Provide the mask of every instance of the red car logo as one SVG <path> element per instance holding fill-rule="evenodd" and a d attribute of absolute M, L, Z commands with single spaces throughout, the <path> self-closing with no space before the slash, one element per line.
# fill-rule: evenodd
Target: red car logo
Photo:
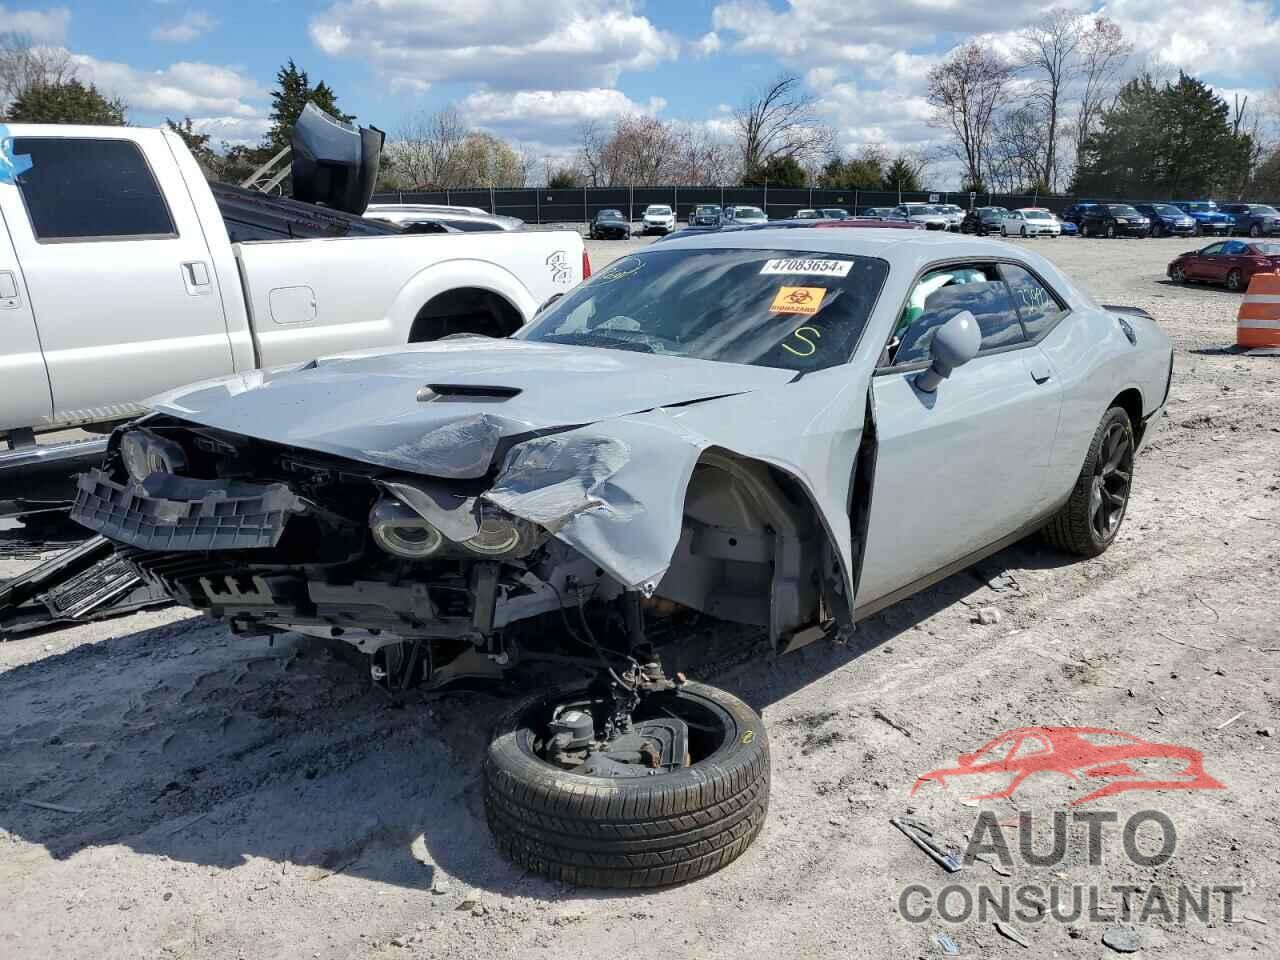
<path fill-rule="evenodd" d="M 1191 748 L 1147 741 L 1120 731 L 1086 727 L 1027 727 L 1005 732 L 973 752 L 960 755 L 957 766 L 929 771 L 918 778 L 911 790 L 912 795 L 925 783 L 931 781 L 943 786 L 952 778 L 980 775 L 1009 775 L 1010 779 L 1004 789 L 968 798 L 974 801 L 1010 798 L 1028 777 L 1040 773 L 1058 773 L 1080 783 L 1089 778 L 1108 782 L 1073 802 L 1073 806 L 1130 790 L 1225 789 L 1225 785 L 1204 771 L 1202 753 Z M 1138 769 L 1157 761 L 1180 766 L 1166 780 L 1148 775 Z"/>

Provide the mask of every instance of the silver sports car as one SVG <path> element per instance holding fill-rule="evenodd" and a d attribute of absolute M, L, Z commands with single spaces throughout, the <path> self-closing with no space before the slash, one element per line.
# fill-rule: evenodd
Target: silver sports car
<path fill-rule="evenodd" d="M 1038 529 L 1059 548 L 1088 557 L 1107 550 L 1124 520 L 1137 451 L 1169 394 L 1173 350 L 1153 319 L 1138 309 L 1100 306 L 1045 259 L 1019 246 L 943 233 L 849 229 L 749 231 L 678 239 L 617 260 L 541 312 L 509 340 L 470 337 L 320 360 L 203 383 L 155 399 L 150 416 L 116 431 L 104 467 L 81 478 L 74 517 L 114 541 L 140 572 L 180 602 L 225 620 L 240 633 L 295 632 L 347 641 L 369 656 L 373 680 L 394 690 L 473 677 L 533 678 L 554 667 L 591 676 L 564 688 L 547 684 L 499 725 L 485 759 L 486 809 L 499 848 L 517 863 L 575 883 L 640 886 L 679 882 L 724 866 L 751 843 L 767 812 L 770 758 L 761 719 L 735 696 L 663 672 L 659 648 L 699 616 L 760 626 L 780 652 L 853 628 L 854 622 Z"/>

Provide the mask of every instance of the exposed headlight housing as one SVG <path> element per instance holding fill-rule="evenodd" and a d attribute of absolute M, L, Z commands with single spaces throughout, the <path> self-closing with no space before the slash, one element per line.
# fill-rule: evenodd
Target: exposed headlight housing
<path fill-rule="evenodd" d="M 542 538 L 541 531 L 534 525 L 524 520 L 514 517 L 491 505 L 481 505 L 479 517 L 479 529 L 476 535 L 462 542 L 461 546 L 473 553 L 488 557 L 524 555 L 537 546 Z"/>
<path fill-rule="evenodd" d="M 436 553 L 444 544 L 444 537 L 433 525 L 407 506 L 395 500 L 383 499 L 373 506 L 370 516 L 370 526 L 375 542 L 386 552 L 405 559 L 423 559 Z"/>
<path fill-rule="evenodd" d="M 121 437 L 118 449 L 126 471 L 131 478 L 140 481 L 154 473 L 180 473 L 186 466 L 186 454 L 178 443 L 161 437 L 145 429 L 133 429 L 124 433 Z"/>

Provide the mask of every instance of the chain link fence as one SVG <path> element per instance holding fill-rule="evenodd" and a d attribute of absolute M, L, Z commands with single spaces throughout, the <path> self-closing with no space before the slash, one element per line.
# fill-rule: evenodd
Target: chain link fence
<path fill-rule="evenodd" d="M 1075 200 L 1067 195 L 1015 195 L 992 193 L 977 194 L 940 191 L 905 192 L 844 190 L 819 188 L 717 187 L 672 186 L 668 187 L 622 187 L 558 189 L 538 188 L 489 188 L 430 191 L 383 191 L 374 194 L 373 203 L 441 204 L 476 207 L 495 214 L 517 217 L 531 224 L 590 222 L 601 209 L 618 209 L 634 221 L 640 218 L 648 204 L 671 205 L 681 223 L 687 220 L 695 205 L 706 203 L 756 206 L 764 210 L 770 219 L 785 219 L 806 208 L 840 207 L 852 213 L 871 207 L 891 207 L 903 202 L 953 203 L 963 208 L 997 205 L 1013 209 L 1030 206 L 1044 207 L 1060 213 Z"/>

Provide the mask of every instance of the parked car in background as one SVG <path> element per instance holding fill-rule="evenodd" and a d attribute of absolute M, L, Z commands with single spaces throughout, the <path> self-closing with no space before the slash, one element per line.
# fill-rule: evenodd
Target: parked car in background
<path fill-rule="evenodd" d="M 1088 210 L 1097 205 L 1095 202 L 1087 201 L 1079 201 L 1068 207 L 1062 214 L 1061 219 L 1063 222 L 1075 224 L 1078 228 L 1084 215 Z"/>
<path fill-rule="evenodd" d="M 719 204 L 699 204 L 694 207 L 689 220 L 690 226 L 707 226 L 720 224 L 722 220 L 722 210 Z"/>
<path fill-rule="evenodd" d="M 948 230 L 950 226 L 950 220 L 937 210 L 935 206 L 929 204 L 908 202 L 899 205 L 895 211 L 910 221 L 923 224 L 927 230 Z"/>
<path fill-rule="evenodd" d="M 1058 220 L 1061 230 L 1063 236 L 1074 236 L 1078 235 L 1079 229 L 1076 223 L 1064 220 L 1055 214 L 1055 216 Z"/>
<path fill-rule="evenodd" d="M 524 221 L 518 218 L 496 215 L 475 207 L 417 204 L 369 204 L 365 217 L 404 226 L 437 224 L 447 229 L 443 232 L 490 232 L 519 230 L 525 227 Z"/>
<path fill-rule="evenodd" d="M 1000 230 L 1002 236 L 1018 236 L 1024 238 L 1047 236 L 1055 238 L 1061 235 L 1061 225 L 1051 212 L 1044 208 L 1022 208 L 1012 211 L 1001 221 Z"/>
<path fill-rule="evenodd" d="M 1184 211 L 1196 222 L 1195 235 L 1229 235 L 1234 221 L 1230 216 L 1220 211 L 1216 203 L 1212 201 L 1173 201 L 1172 205 Z"/>
<path fill-rule="evenodd" d="M 1261 240 L 1248 241 L 1229 239 L 1212 243 L 1206 247 L 1181 254 L 1167 266 L 1167 276 L 1175 282 L 1199 281 L 1225 284 L 1229 290 L 1244 291 L 1255 273 L 1271 273 L 1280 270 L 1280 242 Z"/>
<path fill-rule="evenodd" d="M 959 233 L 965 216 L 965 211 L 959 205 L 948 203 L 938 204 L 936 208 L 948 221 L 949 225 L 948 229 Z"/>
<path fill-rule="evenodd" d="M 887 219 L 894 216 L 895 207 L 864 207 L 857 213 L 858 217 L 865 219 Z"/>
<path fill-rule="evenodd" d="M 819 211 L 824 219 L 830 219 L 839 220 L 848 219 L 850 215 L 847 210 L 840 208 L 821 208 Z"/>
<path fill-rule="evenodd" d="M 1081 212 L 1079 227 L 1082 237 L 1103 236 L 1109 238 L 1128 236 L 1144 238 L 1150 234 L 1150 220 L 1128 204 L 1118 203 L 1098 203 L 1090 205 Z"/>
<path fill-rule="evenodd" d="M 760 633 L 759 659 L 848 634 L 857 622 L 1040 529 L 1049 545 L 1083 558 L 1103 555 L 1121 532 L 1143 441 L 1166 404 L 1174 354 L 1169 338 L 1143 310 L 1101 307 L 1044 257 L 996 242 L 923 233 L 890 237 L 867 230 L 744 228 L 732 233 L 661 242 L 608 264 L 508 338 L 474 338 L 343 357 L 191 386 L 154 401 L 152 415 L 116 431 L 102 466 L 82 476 L 72 518 L 119 545 L 132 569 L 175 601 L 251 636 L 290 632 L 348 645 L 374 683 L 389 691 L 518 679 L 535 691 L 492 728 L 477 785 L 498 850 L 521 867 L 569 884 L 640 888 L 687 882 L 726 866 L 757 837 L 769 810 L 770 754 L 764 721 L 738 697 L 664 670 L 660 648 L 717 618 Z M 432 766 L 460 761 L 434 740 L 404 777 L 429 785 Z M 460 691 L 433 705 L 467 723 L 474 700 Z M 551 663 L 592 674 L 567 688 L 540 666 Z M 148 640 L 163 657 L 185 656 L 186 636 Z M 413 697 L 396 727 L 423 721 L 428 703 Z M 345 698 L 325 721 L 336 724 L 355 709 Z"/>
<path fill-rule="evenodd" d="M 590 238 L 596 240 L 619 239 L 631 239 L 631 223 L 621 211 L 616 209 L 604 209 L 599 211 L 591 224 L 589 234 Z"/>
<path fill-rule="evenodd" d="M 735 205 L 724 208 L 724 220 L 729 223 L 744 224 L 768 223 L 768 217 L 761 208 L 753 206 Z"/>
<path fill-rule="evenodd" d="M 998 206 L 989 206 L 976 208 L 967 212 L 961 222 L 960 231 L 963 233 L 984 236 L 991 232 L 1000 233 L 1002 222 L 1009 212 L 1006 208 Z"/>
<path fill-rule="evenodd" d="M 1232 218 L 1232 227 L 1230 232 L 1239 235 L 1246 235 L 1255 238 L 1280 234 L 1280 212 L 1268 205 L 1252 203 L 1226 203 L 1220 206 L 1221 211 Z"/>
<path fill-rule="evenodd" d="M 676 228 L 676 218 L 672 207 L 664 204 L 652 204 L 647 206 L 642 216 L 642 233 L 647 234 L 653 233 L 668 234 Z"/>
<path fill-rule="evenodd" d="M 823 219 L 822 215 L 817 209 L 805 209 L 797 210 L 792 219 L 811 219 L 815 220 L 819 219 Z"/>
<path fill-rule="evenodd" d="M 1132 207 L 1150 220 L 1150 233 L 1152 237 L 1175 236 L 1187 236 L 1194 235 L 1196 228 L 1196 221 L 1182 209 L 1169 203 L 1134 203 Z"/>

